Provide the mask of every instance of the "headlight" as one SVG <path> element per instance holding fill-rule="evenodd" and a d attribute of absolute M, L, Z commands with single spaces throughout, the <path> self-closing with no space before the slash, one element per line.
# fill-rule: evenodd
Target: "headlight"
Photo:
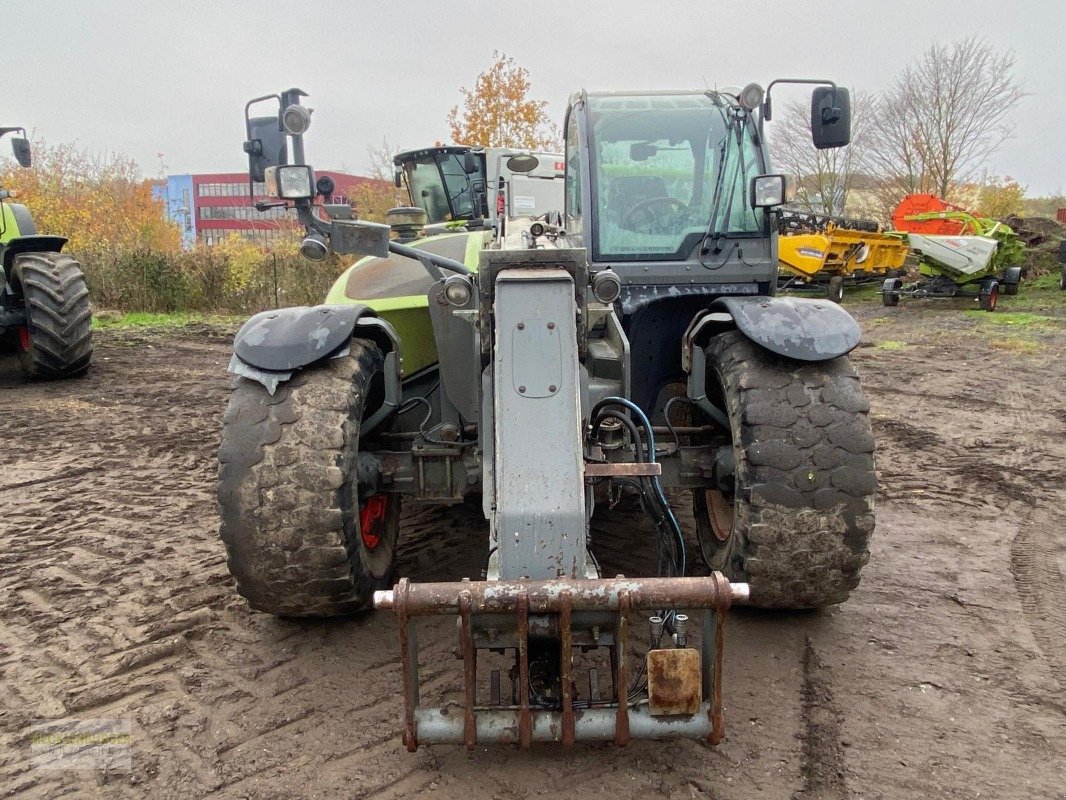
<path fill-rule="evenodd" d="M 785 175 L 761 175 L 752 178 L 750 195 L 752 208 L 764 208 L 782 205 L 785 203 Z"/>
<path fill-rule="evenodd" d="M 465 307 L 469 302 L 472 296 L 472 288 L 471 284 L 464 276 L 458 275 L 452 275 L 447 278 L 444 283 L 443 292 L 445 298 L 452 306 L 460 308 Z"/>
<path fill-rule="evenodd" d="M 762 104 L 764 96 L 764 90 L 758 83 L 750 83 L 741 91 L 738 97 L 741 106 L 749 110 L 753 110 L 757 108 Z"/>
<path fill-rule="evenodd" d="M 328 246 L 324 238 L 320 234 L 313 233 L 302 241 L 300 248 L 301 255 L 309 260 L 318 261 L 325 259 L 328 254 Z"/>
<path fill-rule="evenodd" d="M 610 269 L 604 269 L 597 272 L 592 278 L 591 284 L 592 292 L 596 299 L 601 303 L 610 304 L 617 300 L 620 294 L 621 284 L 619 276 Z"/>
<path fill-rule="evenodd" d="M 311 167 L 306 165 L 287 165 L 283 166 L 269 167 L 265 170 L 265 187 L 267 196 L 293 200 L 310 198 L 314 196 L 314 181 Z"/>
<path fill-rule="evenodd" d="M 311 113 L 309 109 L 303 106 L 293 104 L 284 109 L 282 116 L 282 125 L 285 131 L 289 134 L 295 136 L 301 135 L 307 131 L 309 127 L 311 119 Z"/>

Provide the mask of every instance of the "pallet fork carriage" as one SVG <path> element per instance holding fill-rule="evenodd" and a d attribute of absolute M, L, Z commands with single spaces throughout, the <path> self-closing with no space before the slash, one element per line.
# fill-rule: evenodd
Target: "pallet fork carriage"
<path fill-rule="evenodd" d="M 785 202 L 785 178 L 771 172 L 762 122 L 771 116 L 769 91 L 753 83 L 742 90 L 574 94 L 565 119 L 564 209 L 524 222 L 508 219 L 423 237 L 352 219 L 351 209 L 325 202 L 326 220 L 313 212 L 312 198 L 325 193 L 302 156 L 308 120 L 298 89 L 271 96 L 276 114 L 246 118 L 251 175 L 295 207 L 308 235 L 303 251 L 313 257 L 332 252 L 364 255 L 330 291 L 331 305 L 271 311 L 250 319 L 237 335 L 230 370 L 240 376 L 224 417 L 219 488 L 223 537 L 238 590 L 255 608 L 277 614 L 319 616 L 375 609 L 394 612 L 398 622 L 403 681 L 405 745 L 558 742 L 693 737 L 717 744 L 724 732 L 722 657 L 724 614 L 736 602 L 776 608 L 812 608 L 845 601 L 868 557 L 875 487 L 869 408 L 847 356 L 861 338 L 857 323 L 835 303 L 773 296 L 778 272 L 775 209 Z M 455 503 L 478 493 L 489 528 L 489 552 L 481 578 L 444 583 L 391 582 L 402 502 Z M 608 577 L 590 549 L 590 520 L 596 508 L 624 494 L 640 503 L 656 558 L 638 575 Z M 425 698 L 419 683 L 419 624 L 439 616 L 455 616 L 462 673 L 462 710 Z M 848 92 L 827 81 L 813 81 L 812 120 L 816 147 L 841 147 L 851 135 Z M 695 575 L 666 489 L 691 493 L 700 547 L 710 575 Z M 531 174 L 538 156 L 523 153 L 510 171 Z"/>

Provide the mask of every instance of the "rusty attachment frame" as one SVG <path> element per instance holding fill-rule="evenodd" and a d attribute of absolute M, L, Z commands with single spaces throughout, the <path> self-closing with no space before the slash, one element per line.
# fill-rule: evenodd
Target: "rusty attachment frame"
<path fill-rule="evenodd" d="M 706 738 L 712 745 L 721 742 L 724 729 L 722 701 L 722 657 L 725 613 L 731 604 L 748 600 L 748 584 L 731 583 L 718 572 L 706 577 L 583 580 L 561 579 L 546 581 L 493 581 L 415 584 L 403 578 L 393 590 L 374 592 L 374 608 L 393 610 L 399 622 L 404 702 L 403 742 L 410 752 L 428 743 L 456 743 L 472 751 L 479 742 L 513 742 L 528 750 L 534 741 L 557 741 L 569 746 L 577 741 L 610 740 L 623 747 L 632 738 Z M 703 610 L 701 704 L 693 715 L 657 716 L 629 699 L 629 612 L 663 608 Z M 418 684 L 418 652 L 415 617 L 457 613 L 465 706 L 460 717 L 446 709 L 420 707 Z M 512 616 L 515 636 L 505 648 L 515 650 L 518 695 L 514 705 L 504 708 L 477 707 L 477 649 L 500 649 L 478 638 L 474 617 L 491 614 L 495 623 Z M 575 704 L 572 676 L 575 615 L 602 619 L 605 612 L 614 632 L 608 643 L 615 692 L 610 701 Z M 532 708 L 530 697 L 530 617 L 555 616 L 559 653 L 560 696 L 558 708 Z"/>

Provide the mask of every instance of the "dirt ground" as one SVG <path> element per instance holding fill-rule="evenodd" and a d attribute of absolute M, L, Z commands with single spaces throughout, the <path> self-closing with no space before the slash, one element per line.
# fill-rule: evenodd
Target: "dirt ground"
<path fill-rule="evenodd" d="M 100 334 L 95 367 L 86 379 L 54 385 L 26 385 L 9 359 L 0 367 L 0 797 L 363 798 L 514 799 L 536 796 L 599 798 L 1066 798 L 1066 541 L 1060 509 L 1066 504 L 1066 330 L 1038 333 L 1036 347 L 1007 344 L 976 332 L 980 321 L 953 309 L 916 303 L 893 310 L 862 304 L 856 311 L 868 334 L 854 356 L 873 404 L 880 483 L 875 539 L 862 584 L 847 604 L 816 614 L 730 613 L 726 639 L 727 741 L 713 749 L 696 742 L 534 748 L 482 747 L 471 757 L 457 747 L 432 747 L 409 755 L 399 743 L 400 698 L 394 622 L 387 614 L 318 623 L 281 621 L 250 611 L 233 592 L 217 533 L 214 486 L 220 417 L 227 395 L 227 337 L 205 328 L 177 334 Z M 29 721 L 62 717 L 128 719 L 132 728 L 132 772 L 47 772 L 30 766 Z M 479 574 L 486 531 L 476 508 L 409 510 L 401 546 L 400 571 L 418 581 Z M 638 574 L 649 552 L 639 528 L 616 517 L 595 524 L 594 547 L 607 570 Z M 424 636 L 427 694 L 445 699 L 458 684 L 461 666 L 449 655 L 455 628 L 443 621 Z"/>

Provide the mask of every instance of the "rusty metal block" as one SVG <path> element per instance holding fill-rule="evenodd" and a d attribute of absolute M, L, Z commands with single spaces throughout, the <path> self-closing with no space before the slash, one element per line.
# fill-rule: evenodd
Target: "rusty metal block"
<path fill-rule="evenodd" d="M 647 655 L 649 713 L 654 716 L 695 714 L 699 709 L 701 701 L 701 664 L 699 651 L 688 648 L 650 650 Z"/>

